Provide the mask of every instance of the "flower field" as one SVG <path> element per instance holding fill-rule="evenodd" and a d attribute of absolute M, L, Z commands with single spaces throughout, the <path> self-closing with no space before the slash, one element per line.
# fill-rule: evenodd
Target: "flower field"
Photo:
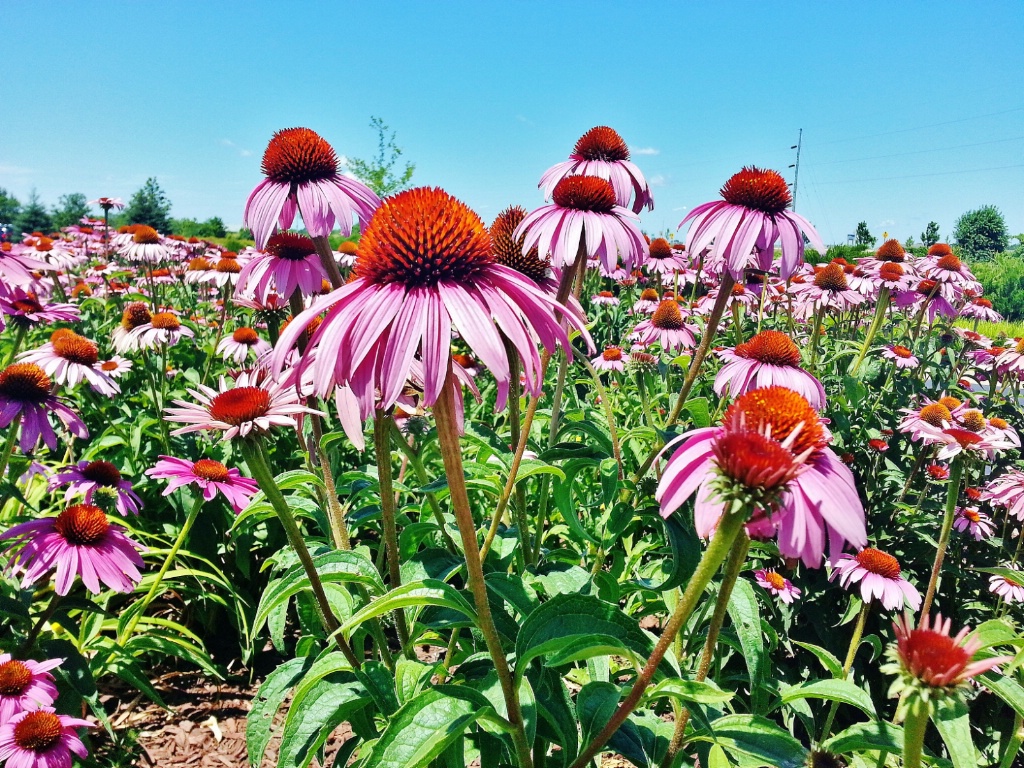
<path fill-rule="evenodd" d="M 242 216 L 256 243 L 240 251 L 139 225 L 108 226 L 121 200 L 94 200 L 102 214 L 56 232 L 24 232 L 0 249 L 0 767 L 23 768 L 134 764 L 146 738 L 120 724 L 132 698 L 165 706 L 156 678 L 182 669 L 254 686 L 245 737 L 249 764 L 297 768 L 320 766 L 583 768 L 587 766 L 953 766 L 1024 766 L 1024 475 L 1020 438 L 1024 340 L 1012 336 L 957 246 L 907 250 L 896 240 L 834 259 L 812 223 L 795 211 L 789 185 L 777 171 L 745 166 L 693 207 L 671 234 L 644 230 L 653 190 L 618 132 L 602 125 L 583 133 L 565 160 L 542 172 L 532 209 L 510 205 L 490 223 L 440 187 L 410 188 L 384 198 L 341 171 L 335 149 L 311 128 L 274 133 Z"/>

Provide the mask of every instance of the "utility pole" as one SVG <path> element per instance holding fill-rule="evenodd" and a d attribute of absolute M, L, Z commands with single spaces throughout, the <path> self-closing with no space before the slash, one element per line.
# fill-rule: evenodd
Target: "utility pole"
<path fill-rule="evenodd" d="M 797 193 L 799 170 L 800 156 L 802 145 L 802 129 L 799 129 L 798 144 L 790 147 L 796 150 L 796 162 L 787 167 L 794 168 L 794 180 L 792 186 L 792 195 L 793 199 L 792 206 L 793 210 L 796 211 Z"/>

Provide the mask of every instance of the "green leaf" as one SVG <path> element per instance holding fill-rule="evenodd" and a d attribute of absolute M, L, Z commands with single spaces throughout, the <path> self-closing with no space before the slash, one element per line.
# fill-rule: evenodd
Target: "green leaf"
<path fill-rule="evenodd" d="M 445 686 L 428 689 L 402 706 L 389 721 L 378 739 L 372 746 L 362 768 L 425 768 L 453 742 L 461 737 L 464 730 L 482 716 L 489 707 L 484 707 L 474 700 L 450 695 L 455 686 Z"/>
<path fill-rule="evenodd" d="M 734 694 L 723 690 L 713 681 L 706 681 L 702 682 L 675 678 L 669 678 L 662 681 L 648 691 L 645 695 L 645 700 L 667 697 L 686 703 L 715 704 L 722 704 L 733 698 Z"/>
<path fill-rule="evenodd" d="M 946 700 L 936 705 L 932 719 L 945 745 L 954 768 L 975 768 L 980 764 L 972 740 L 967 707 L 960 702 L 953 700 Z"/>
<path fill-rule="evenodd" d="M 437 666 L 436 664 L 432 665 L 408 659 L 403 656 L 397 660 L 395 671 L 395 689 L 400 704 L 404 704 L 412 699 L 428 686 L 432 675 Z"/>
<path fill-rule="evenodd" d="M 475 611 L 458 590 L 442 581 L 428 579 L 404 585 L 389 592 L 383 597 L 371 603 L 359 611 L 343 624 L 340 630 L 347 638 L 355 628 L 369 619 L 397 609 L 412 607 L 432 606 L 452 609 L 466 616 L 474 624 L 477 618 Z"/>
<path fill-rule="evenodd" d="M 552 488 L 552 493 L 556 505 L 563 519 L 569 527 L 572 534 L 573 539 L 581 544 L 588 541 L 595 544 L 600 544 L 600 539 L 584 529 L 578 516 L 574 502 L 573 482 L 580 471 L 593 467 L 594 461 L 579 459 L 572 459 L 564 465 L 565 480 L 555 479 Z"/>
<path fill-rule="evenodd" d="M 278 710 L 291 689 L 303 676 L 313 662 L 312 657 L 291 659 L 272 671 L 260 686 L 246 719 L 246 741 L 249 764 L 258 767 L 262 762 L 271 737 L 273 720 Z"/>
<path fill-rule="evenodd" d="M 576 708 L 582 732 L 582 741 L 585 745 L 590 742 L 610 720 L 618 706 L 620 695 L 618 687 L 609 682 L 592 682 L 583 686 L 577 696 L 576 703 Z"/>
<path fill-rule="evenodd" d="M 342 673 L 335 673 L 317 681 L 301 699 L 293 700 L 284 725 L 280 750 L 277 764 L 278 768 L 305 768 L 337 727 L 351 716 L 354 711 L 365 707 L 372 701 L 361 684 L 351 680 L 344 683 L 340 678 Z"/>
<path fill-rule="evenodd" d="M 649 635 L 639 628 L 636 621 L 629 617 L 616 606 L 591 596 L 573 595 L 557 595 L 531 612 L 522 623 L 516 642 L 516 675 L 521 677 L 532 659 L 545 655 L 549 656 L 548 665 L 555 666 L 594 656 L 618 653 L 644 658 L 650 653 L 653 643 Z"/>
<path fill-rule="evenodd" d="M 770 768 L 798 768 L 804 764 L 808 751 L 790 734 L 765 718 L 754 715 L 739 714 L 725 716 L 714 721 L 708 729 L 703 729 L 691 735 L 691 740 L 704 741 L 718 744 L 731 754 L 737 753 L 753 759 L 753 763 L 744 759 L 744 765 L 755 765 Z"/>
<path fill-rule="evenodd" d="M 538 475 L 552 475 L 560 480 L 565 480 L 565 473 L 560 468 L 535 459 L 524 459 L 521 464 L 515 480 L 517 484 L 530 477 Z"/>
<path fill-rule="evenodd" d="M 687 401 L 684 408 L 690 415 L 690 421 L 695 428 L 705 428 L 711 426 L 711 419 L 708 399 L 701 397 L 699 398 L 693 398 Z"/>
<path fill-rule="evenodd" d="M 827 751 L 842 754 L 864 751 L 885 751 L 895 754 L 901 754 L 903 749 L 903 740 L 904 736 L 902 728 L 882 720 L 857 723 L 831 738 L 822 745 Z"/>
<path fill-rule="evenodd" d="M 813 681 L 790 687 L 783 691 L 781 698 L 782 704 L 806 698 L 823 699 L 831 701 L 836 701 L 854 706 L 860 709 L 871 717 L 876 717 L 875 708 L 870 696 L 862 689 L 848 680 L 836 679 L 829 680 L 825 679 Z"/>
<path fill-rule="evenodd" d="M 611 509 L 617 495 L 619 484 L 619 466 L 617 461 L 613 458 L 609 458 L 602 461 L 600 467 L 603 506 L 607 509 Z"/>
<path fill-rule="evenodd" d="M 528 579 L 535 585 L 540 587 L 544 594 L 550 597 L 561 595 L 577 594 L 589 586 L 591 581 L 590 573 L 578 566 L 562 562 L 546 562 L 536 568 L 535 572 L 528 575 Z"/>
<path fill-rule="evenodd" d="M 819 646 L 809 643 L 798 641 L 793 641 L 794 644 L 809 651 L 814 654 L 826 669 L 831 673 L 834 678 L 841 678 L 843 673 L 842 664 L 837 657 L 827 650 Z"/>
<path fill-rule="evenodd" d="M 373 594 L 382 595 L 386 590 L 379 574 L 372 562 L 363 555 L 353 551 L 330 551 L 313 557 L 313 562 L 317 572 L 324 583 L 338 583 L 349 582 L 363 585 Z M 282 577 L 271 582 L 263 594 L 253 624 L 252 635 L 257 634 L 272 612 L 301 591 L 312 589 L 304 568 L 297 562 Z"/>
<path fill-rule="evenodd" d="M 735 585 L 728 604 L 728 612 L 738 636 L 747 668 L 750 683 L 751 707 L 754 713 L 762 713 L 767 711 L 769 705 L 766 687 L 769 665 L 764 643 L 758 604 L 753 588 L 747 581 L 739 580 Z"/>
<path fill-rule="evenodd" d="M 1012 708 L 1016 713 L 1024 717 L 1024 688 L 1012 678 L 1004 675 L 989 672 L 982 676 L 985 686 Z"/>
<path fill-rule="evenodd" d="M 562 748 L 563 765 L 567 765 L 577 756 L 579 749 L 579 736 L 577 727 L 576 710 L 563 679 L 555 670 L 545 667 L 540 670 L 539 678 L 533 681 L 539 718 L 539 727 L 540 735 Z"/>

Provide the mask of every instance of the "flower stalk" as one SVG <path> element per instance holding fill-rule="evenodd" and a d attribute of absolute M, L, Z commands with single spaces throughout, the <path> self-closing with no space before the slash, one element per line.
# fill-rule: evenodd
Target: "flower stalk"
<path fill-rule="evenodd" d="M 954 520 L 964 466 L 963 460 L 958 457 L 952 463 L 947 489 L 947 495 L 943 520 L 935 558 L 929 580 L 927 589 L 920 613 L 922 622 L 926 619 L 930 612 L 943 562 L 948 545 Z"/>

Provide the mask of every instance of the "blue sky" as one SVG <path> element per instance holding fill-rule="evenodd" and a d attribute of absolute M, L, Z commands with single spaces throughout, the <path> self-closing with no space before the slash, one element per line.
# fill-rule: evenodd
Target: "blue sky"
<path fill-rule="evenodd" d="M 984 2 L 430 2 L 323 3 L 235 2 L 46 3 L 15 0 L 5 5 L 0 63 L 0 185 L 24 199 L 34 186 L 47 204 L 66 192 L 127 197 L 149 176 L 156 176 L 173 203 L 172 216 L 220 217 L 237 227 L 247 193 L 260 180 L 259 161 L 272 131 L 301 124 L 319 131 L 344 156 L 371 157 L 377 140 L 368 123 L 374 114 L 389 123 L 416 170 L 413 183 L 442 186 L 474 207 L 488 223 L 508 203 L 533 208 L 542 202 L 536 183 L 546 167 L 564 159 L 581 133 L 598 123 L 615 127 L 635 150 L 635 159 L 655 187 L 656 209 L 641 218 L 649 233 L 675 227 L 688 208 L 715 197 L 722 183 L 745 163 L 773 167 L 790 177 L 798 129 L 805 129 L 797 205 L 829 242 L 842 241 L 862 218 L 876 235 L 918 236 L 931 219 L 948 235 L 959 213 L 991 202 L 1003 210 L 1012 233 L 1024 232 L 1024 81 L 1019 56 L 1024 10 L 1019 0 Z"/>

